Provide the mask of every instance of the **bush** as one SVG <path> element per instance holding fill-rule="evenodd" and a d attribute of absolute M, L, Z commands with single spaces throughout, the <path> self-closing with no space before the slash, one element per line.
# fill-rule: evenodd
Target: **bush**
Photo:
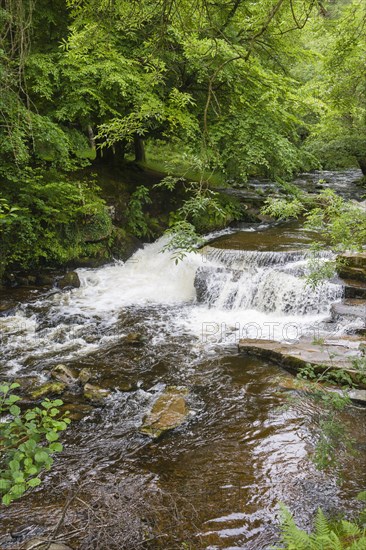
<path fill-rule="evenodd" d="M 40 485 L 41 481 L 40 474 L 44 471 L 50 469 L 53 462 L 52 454 L 62 451 L 62 445 L 58 442 L 60 432 L 65 430 L 70 421 L 67 415 L 60 416 L 59 406 L 64 403 L 60 400 L 51 401 L 47 399 L 42 402 L 40 406 L 22 412 L 20 408 L 16 403 L 21 399 L 11 391 L 18 388 L 18 383 L 0 385 L 0 443 L 1 456 L 0 461 L 0 492 L 3 504 L 8 505 L 14 500 L 20 498 L 28 489 Z"/>

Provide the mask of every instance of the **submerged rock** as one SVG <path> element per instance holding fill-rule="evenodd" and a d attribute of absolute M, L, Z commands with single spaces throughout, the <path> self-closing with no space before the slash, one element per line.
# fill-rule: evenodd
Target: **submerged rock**
<path fill-rule="evenodd" d="M 63 364 L 58 364 L 60 365 L 55 366 L 51 372 L 51 377 L 69 386 L 75 385 L 78 381 L 78 377 L 76 373 L 70 368 Z"/>
<path fill-rule="evenodd" d="M 77 404 L 71 404 L 63 405 L 60 409 L 61 413 L 69 412 L 68 416 L 71 420 L 75 421 L 79 421 L 87 415 L 93 411 L 93 407 L 91 405 L 81 404 L 75 403 Z"/>
<path fill-rule="evenodd" d="M 55 382 L 47 382 L 43 384 L 38 388 L 31 393 L 32 398 L 39 399 L 51 395 L 59 395 L 63 393 L 66 388 L 66 384 L 57 381 Z"/>
<path fill-rule="evenodd" d="M 186 398 L 188 394 L 188 388 L 171 386 L 166 388 L 164 392 L 154 403 L 150 412 L 145 417 L 142 425 L 138 431 L 155 439 L 159 437 L 167 431 L 174 429 L 184 423 L 187 417 L 189 410 L 186 402 Z"/>
<path fill-rule="evenodd" d="M 111 393 L 109 389 L 102 388 L 98 386 L 87 383 L 84 387 L 84 394 L 85 398 L 93 402 L 100 402 L 107 398 L 110 394 Z"/>
<path fill-rule="evenodd" d="M 26 550 L 72 550 L 70 547 L 60 542 L 48 542 L 47 539 L 39 538 L 38 537 L 32 539 L 26 543 L 23 547 Z"/>
<path fill-rule="evenodd" d="M 62 278 L 57 281 L 57 284 L 58 288 L 63 289 L 75 288 L 79 288 L 81 284 L 80 281 L 78 274 L 74 271 L 69 271 L 69 272 L 65 274 Z"/>

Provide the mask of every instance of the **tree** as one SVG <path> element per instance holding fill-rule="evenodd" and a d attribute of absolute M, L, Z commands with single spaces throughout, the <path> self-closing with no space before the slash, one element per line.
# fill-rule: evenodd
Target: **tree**
<path fill-rule="evenodd" d="M 339 161 L 344 164 L 357 162 L 365 176 L 366 174 L 366 81 L 365 76 L 366 34 L 366 4 L 361 0 L 352 0 L 352 2 L 339 5 L 330 19 L 325 19 L 318 28 L 317 32 L 323 34 L 319 43 L 323 58 L 323 62 L 318 68 L 316 79 L 318 83 L 318 97 L 321 102 L 318 124 L 314 128 L 310 137 L 309 143 L 312 150 L 317 152 L 323 163 L 332 162 L 339 165 Z"/>

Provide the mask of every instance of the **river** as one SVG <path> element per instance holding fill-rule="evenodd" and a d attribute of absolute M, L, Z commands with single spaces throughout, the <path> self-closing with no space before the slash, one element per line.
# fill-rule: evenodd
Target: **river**
<path fill-rule="evenodd" d="M 177 266 L 162 249 L 165 237 L 137 251 L 130 260 L 96 269 L 78 269 L 82 287 L 68 291 L 33 295 L 0 318 L 2 337 L 0 360 L 2 377 L 46 381 L 52 368 L 60 362 L 76 369 L 89 368 L 98 384 L 113 390 L 103 407 L 91 407 L 80 421 L 73 422 L 63 438 L 64 451 L 58 455 L 42 486 L 1 511 L 2 548 L 15 548 L 24 539 L 54 528 L 69 492 L 81 485 L 84 503 L 91 505 L 102 491 L 113 494 L 117 489 L 127 494 L 121 521 L 130 518 L 128 548 L 143 548 L 134 530 L 140 529 L 139 500 L 149 502 L 149 497 L 162 491 L 170 503 L 162 505 L 154 520 L 161 536 L 151 541 L 149 548 L 187 548 L 264 550 L 276 541 L 278 530 L 278 502 L 283 502 L 292 510 L 299 525 L 308 528 L 319 505 L 327 511 L 353 510 L 356 493 L 364 486 L 366 410 L 355 406 L 342 413 L 342 419 L 352 428 L 360 452 L 356 458 L 344 460 L 344 476 L 340 483 L 336 472 L 318 472 L 311 459 L 317 437 L 318 406 L 312 399 L 288 400 L 289 392 L 285 386 L 292 377 L 276 365 L 237 354 L 239 337 L 270 338 L 292 342 L 304 335 L 317 338 L 332 334 L 344 335 L 357 328 L 349 322 L 329 323 L 330 305 L 343 297 L 342 286 L 333 281 L 312 290 L 304 281 L 312 236 L 296 223 L 284 224 L 245 224 L 208 236 L 206 246 L 196 254 L 190 253 Z M 137 431 L 147 411 L 166 386 L 187 386 L 190 413 L 185 424 L 154 442 Z M 114 548 L 110 543 L 93 544 L 84 540 L 80 530 L 72 536 L 74 517 L 64 520 L 72 548 Z M 72 391 L 62 397 L 66 403 L 86 405 L 82 396 Z M 142 344 L 127 347 L 124 336 L 138 332 Z M 70 508 L 76 514 L 80 503 Z M 322 255 L 325 260 L 331 255 L 326 251 Z"/>

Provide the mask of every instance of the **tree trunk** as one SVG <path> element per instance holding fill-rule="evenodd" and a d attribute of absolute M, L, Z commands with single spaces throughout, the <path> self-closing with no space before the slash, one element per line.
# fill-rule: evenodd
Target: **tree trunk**
<path fill-rule="evenodd" d="M 357 158 L 357 161 L 362 172 L 365 177 L 366 175 L 366 157 L 362 158 Z"/>
<path fill-rule="evenodd" d="M 135 159 L 136 163 L 137 162 L 145 163 L 146 161 L 144 142 L 141 136 L 135 134 L 134 139 Z"/>
<path fill-rule="evenodd" d="M 88 137 L 90 145 L 93 150 L 96 150 L 96 146 L 95 137 L 92 126 L 90 125 L 87 126 Z"/>

